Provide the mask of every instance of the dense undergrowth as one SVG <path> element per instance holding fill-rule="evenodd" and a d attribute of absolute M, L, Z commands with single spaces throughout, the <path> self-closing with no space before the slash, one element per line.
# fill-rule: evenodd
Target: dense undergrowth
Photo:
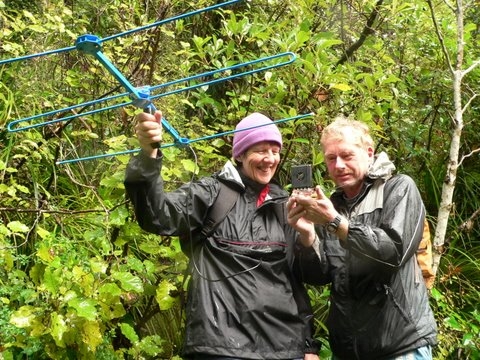
<path fill-rule="evenodd" d="M 125 97 L 32 120 L 33 124 L 73 115 L 77 117 L 13 133 L 6 126 L 15 120 L 121 94 L 126 90 L 92 57 L 74 50 L 0 65 L 0 355 L 4 359 L 119 359 L 180 358 L 186 260 L 175 238 L 154 236 L 139 229 L 121 183 L 130 154 L 58 165 L 59 161 L 137 148 L 132 123 L 137 109 L 129 106 L 82 116 L 93 109 L 125 101 Z M 280 180 L 288 190 L 290 166 L 303 163 L 313 163 L 316 183 L 331 189 L 317 144 L 319 131 L 339 112 L 369 123 L 375 130 L 379 150 L 387 150 L 400 172 L 412 175 L 421 190 L 433 229 L 448 156 L 452 112 L 451 83 L 424 1 L 395 2 L 367 1 L 344 2 L 303 0 L 242 2 L 102 43 L 102 51 L 134 86 L 155 85 L 289 51 L 298 55 L 294 63 L 159 98 L 155 103 L 184 138 L 191 139 L 231 130 L 239 119 L 251 111 L 262 111 L 277 120 L 311 112 L 312 116 L 280 125 L 285 142 Z M 480 234 L 478 222 L 480 171 L 477 153 L 465 158 L 458 176 L 445 249 L 430 300 L 440 329 L 435 359 L 479 359 L 480 326 L 478 299 L 480 295 Z M 91 33 L 103 38 L 212 4 L 206 1 L 110 1 L 106 3 L 59 1 L 24 2 L 0 0 L 0 24 L 3 30 L 0 46 L 1 60 L 73 46 L 78 36 Z M 231 137 L 227 135 L 181 147 L 166 147 L 163 175 L 171 187 L 217 170 L 230 155 Z M 329 358 L 328 335 L 323 324 L 328 307 L 328 287 L 309 289 L 316 316 L 318 337 L 324 343 L 321 359 Z M 461 153 L 470 154 L 480 144 L 478 101 L 474 100 L 466 117 Z M 479 58 L 475 8 L 465 13 L 468 64 Z M 453 14 L 440 5 L 436 8 L 448 51 L 454 54 Z M 171 90 L 279 62 L 272 61 L 172 85 Z M 466 99 L 480 92 L 477 70 L 470 74 L 464 89 Z"/>

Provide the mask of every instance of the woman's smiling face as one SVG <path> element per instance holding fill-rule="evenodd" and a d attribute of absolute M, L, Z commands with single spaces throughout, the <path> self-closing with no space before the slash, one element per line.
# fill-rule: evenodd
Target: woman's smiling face
<path fill-rule="evenodd" d="M 251 179 L 261 184 L 268 184 L 273 177 L 280 161 L 280 153 L 281 147 L 276 142 L 264 141 L 251 146 L 247 151 L 237 159 L 242 162 L 241 169 L 242 173 Z"/>

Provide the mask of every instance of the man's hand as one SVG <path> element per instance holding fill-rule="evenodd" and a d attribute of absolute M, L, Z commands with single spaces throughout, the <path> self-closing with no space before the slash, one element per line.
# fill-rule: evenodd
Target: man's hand
<path fill-rule="evenodd" d="M 300 233 L 300 240 L 305 247 L 311 246 L 314 241 L 315 233 L 310 230 L 314 224 L 324 225 L 334 220 L 338 213 L 330 199 L 325 195 L 319 186 L 315 187 L 316 197 L 301 195 L 303 194 L 292 194 L 287 203 L 288 217 L 286 221 Z M 341 217 L 340 224 L 336 234 L 340 240 L 345 240 L 348 234 L 349 224 L 348 219 Z"/>
<path fill-rule="evenodd" d="M 160 111 L 156 111 L 154 115 L 143 112 L 144 113 L 139 113 L 136 117 L 137 123 L 135 127 L 136 134 L 139 141 L 141 147 L 145 154 L 153 158 L 157 157 L 157 149 L 151 146 L 154 143 L 159 143 L 162 139 L 162 126 L 161 124 L 162 114 Z"/>
<path fill-rule="evenodd" d="M 304 360 L 320 360 L 319 356 L 315 354 L 307 353 L 305 354 L 304 355 Z"/>
<path fill-rule="evenodd" d="M 295 202 L 297 207 L 300 207 L 296 212 L 303 211 L 302 216 L 306 219 L 316 224 L 324 225 L 329 222 L 333 220 L 338 213 L 330 200 L 323 192 L 319 185 L 315 189 L 316 194 L 316 198 L 301 196 L 296 197 Z"/>

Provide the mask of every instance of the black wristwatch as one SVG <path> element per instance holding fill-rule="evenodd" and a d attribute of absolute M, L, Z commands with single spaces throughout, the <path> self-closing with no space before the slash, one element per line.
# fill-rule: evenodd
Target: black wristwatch
<path fill-rule="evenodd" d="M 342 219 L 340 215 L 337 215 L 333 221 L 329 222 L 326 224 L 325 225 L 326 230 L 331 233 L 334 234 L 336 233 L 338 229 Z"/>

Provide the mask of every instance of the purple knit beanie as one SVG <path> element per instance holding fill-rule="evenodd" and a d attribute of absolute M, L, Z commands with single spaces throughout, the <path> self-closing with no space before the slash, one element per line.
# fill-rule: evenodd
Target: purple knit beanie
<path fill-rule="evenodd" d="M 242 155 L 247 149 L 253 145 L 263 141 L 270 141 L 275 142 L 282 148 L 282 137 L 278 128 L 271 119 L 264 115 L 259 113 L 252 113 L 240 121 L 237 125 L 233 140 L 233 158 L 236 159 Z M 238 131 L 242 129 L 246 129 L 248 130 Z M 263 126 L 257 127 L 260 125 L 265 125 Z"/>

